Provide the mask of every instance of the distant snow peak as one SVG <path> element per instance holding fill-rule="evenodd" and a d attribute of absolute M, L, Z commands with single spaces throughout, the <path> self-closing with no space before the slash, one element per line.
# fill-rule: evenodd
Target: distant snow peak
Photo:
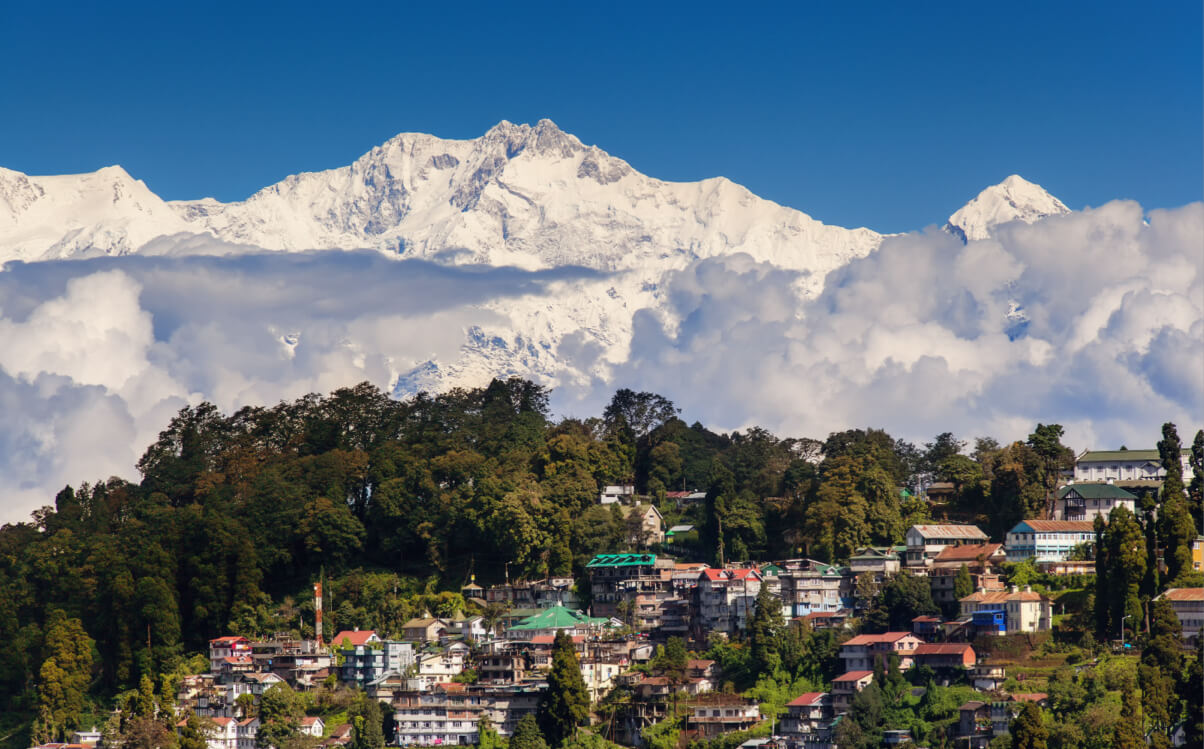
<path fill-rule="evenodd" d="M 965 242 L 989 238 L 996 226 L 1018 220 L 1031 223 L 1048 216 L 1068 213 L 1069 209 L 1062 202 L 1038 185 L 1028 181 L 1018 175 L 1011 175 L 1000 183 L 987 188 L 950 217 L 945 229 Z"/>

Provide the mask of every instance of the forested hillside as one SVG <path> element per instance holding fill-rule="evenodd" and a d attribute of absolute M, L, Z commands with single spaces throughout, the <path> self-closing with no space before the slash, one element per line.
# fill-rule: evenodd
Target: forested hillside
<path fill-rule="evenodd" d="M 806 557 L 842 560 L 860 545 L 900 543 L 907 525 L 927 518 L 930 506 L 916 498 L 916 483 L 935 478 L 954 482 L 955 500 L 937 511 L 981 523 L 998 539 L 1016 520 L 1039 512 L 1072 452 L 1060 442 L 1061 427 L 1040 425 L 1024 440 L 1004 445 L 980 436 L 970 453 L 949 433 L 920 448 L 873 429 L 835 433 L 822 440 L 778 437 L 758 428 L 722 435 L 682 420 L 672 403 L 654 394 L 620 390 L 598 419 L 553 421 L 546 389 L 519 378 L 482 387 L 396 401 L 367 384 L 268 408 L 249 407 L 227 416 L 208 404 L 183 409 L 139 460 L 140 482 L 114 478 L 65 488 L 29 522 L 0 529 L 0 708 L 30 713 L 58 698 L 41 693 L 61 670 L 67 709 L 104 711 L 112 694 L 135 687 L 146 674 L 157 682 L 213 637 L 231 632 L 252 636 L 287 630 L 313 634 L 312 583 L 322 577 L 328 585 L 326 634 L 356 625 L 391 632 L 422 611 L 447 614 L 463 604 L 457 591 L 474 574 L 478 583 L 579 572 L 592 554 L 631 547 L 620 510 L 596 503 L 601 485 L 630 481 L 659 504 L 667 522 L 693 522 L 701 533 L 682 553 L 706 561 Z M 664 493 L 684 489 L 706 491 L 706 500 L 679 508 Z"/>

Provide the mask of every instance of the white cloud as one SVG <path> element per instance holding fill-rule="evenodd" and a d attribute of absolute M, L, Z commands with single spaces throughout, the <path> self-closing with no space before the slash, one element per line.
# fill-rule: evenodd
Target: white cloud
<path fill-rule="evenodd" d="M 476 358 L 474 366 L 557 359 L 565 374 L 552 402 L 559 414 L 598 414 L 617 386 L 657 391 L 676 401 L 686 417 L 724 430 L 758 424 L 784 435 L 824 437 L 830 430 L 875 425 L 912 440 L 949 430 L 961 436 L 1024 437 L 1038 421 L 1063 423 L 1074 447 L 1154 444 L 1162 421 L 1173 420 L 1189 435 L 1204 422 L 1204 204 L 1144 214 L 1135 203 L 1117 202 L 1040 222 L 999 227 L 995 238 L 964 245 L 936 229 L 888 239 L 879 250 L 830 274 L 818 298 L 803 297 L 804 275 L 739 255 L 699 260 L 656 281 L 658 306 L 631 305 L 631 352 L 603 378 L 615 356 L 596 329 L 571 331 L 546 350 L 519 336 L 499 344 L 511 358 Z M 230 248 L 199 245 L 178 253 L 8 266 L 0 279 L 0 522 L 22 520 L 65 484 L 120 475 L 136 479 L 133 462 L 179 408 L 206 398 L 228 412 L 247 403 L 266 404 L 369 380 L 382 387 L 424 362 L 454 363 L 474 336 L 486 341 L 510 323 L 508 305 L 512 298 L 544 299 L 549 314 L 581 303 L 583 289 L 605 294 L 610 283 L 579 267 L 539 271 L 389 260 L 373 252 L 278 253 L 218 256 L 203 253 Z"/>

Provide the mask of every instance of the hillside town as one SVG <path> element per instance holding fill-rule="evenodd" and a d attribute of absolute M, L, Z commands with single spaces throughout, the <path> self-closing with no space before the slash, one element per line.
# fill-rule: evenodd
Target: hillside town
<path fill-rule="evenodd" d="M 313 584 L 316 636 L 304 640 L 286 632 L 262 641 L 232 634 L 210 640 L 207 671 L 182 677 L 173 703 L 179 731 L 201 719 L 208 749 L 261 748 L 259 706 L 271 690 L 355 690 L 391 712 L 390 746 L 484 745 L 483 731 L 503 741 L 514 738 L 525 716 L 535 716 L 547 691 L 557 647 L 570 648 L 592 707 L 590 724 L 606 740 L 630 746 L 647 746 L 649 729 L 679 720 L 678 746 L 732 734 L 748 749 L 828 749 L 841 746 L 837 733 L 863 689 L 896 678 L 916 697 L 930 689 L 960 685 L 974 694 L 961 704 L 942 746 L 998 747 L 1026 705 L 1050 706 L 1050 691 L 1029 688 L 1027 659 L 1051 652 L 1072 591 L 1096 573 L 1098 526 L 1119 508 L 1136 513 L 1139 497 L 1131 489 L 1157 488 L 1166 475 L 1154 450 L 1083 452 L 1060 484 L 1048 517 L 1018 521 L 998 544 L 972 523 L 938 522 L 912 525 L 900 546 L 858 548 L 845 564 L 829 564 L 804 557 L 716 566 L 673 555 L 674 539 L 696 531 L 690 524 L 666 527 L 656 506 L 628 485 L 606 486 L 596 501 L 621 508 L 639 550 L 597 554 L 586 564 L 586 576 L 509 581 L 482 587 L 471 579 L 459 590 L 463 606 L 449 615 L 412 618 L 392 633 L 351 627 L 324 638 L 322 583 Z M 838 665 L 823 691 L 807 691 L 771 707 L 735 690 L 722 662 L 703 656 L 719 642 L 748 643 L 759 618 L 807 633 L 829 633 Z M 883 587 L 901 578 L 920 582 L 936 609 L 901 620 L 890 610 L 884 632 L 869 612 Z M 1174 612 L 1184 652 L 1197 651 L 1204 622 L 1204 587 L 1169 588 L 1158 596 Z M 352 724 L 306 715 L 296 729 L 322 748 L 353 743 Z M 79 749 L 97 744 L 101 734 L 95 729 L 36 749 Z M 1191 570 L 1204 572 L 1204 535 L 1191 543 Z M 886 730 L 882 745 L 917 745 L 908 731 Z M 1123 631 L 1099 653 L 1132 654 Z M 669 492 L 669 502 L 699 501 L 703 492 Z M 935 503 L 949 487 L 933 483 L 923 499 Z M 1175 746 L 1187 745 L 1186 727 L 1179 725 L 1171 734 Z"/>

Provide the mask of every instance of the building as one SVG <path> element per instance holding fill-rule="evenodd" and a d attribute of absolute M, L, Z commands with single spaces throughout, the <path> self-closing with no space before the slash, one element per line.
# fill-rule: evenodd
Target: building
<path fill-rule="evenodd" d="M 1093 521 L 1043 520 L 1031 519 L 1022 521 L 1012 528 L 1006 535 L 1005 549 L 1008 562 L 1031 560 L 1037 563 L 1067 561 L 1078 546 L 1085 544 L 1094 547 L 1095 537 Z"/>
<path fill-rule="evenodd" d="M 853 607 L 853 589 L 854 577 L 849 568 L 832 565 L 808 559 L 782 561 L 779 576 L 783 613 L 786 618 L 803 617 L 815 612 L 836 612 Z"/>
<path fill-rule="evenodd" d="M 579 607 L 580 602 L 574 589 L 575 583 L 573 577 L 550 577 L 545 579 L 501 584 L 492 586 L 485 591 L 486 602 L 505 602 L 516 608 L 546 608 L 557 605 L 573 608 Z"/>
<path fill-rule="evenodd" d="M 905 547 L 866 547 L 857 550 L 855 554 L 849 558 L 849 568 L 854 576 L 869 573 L 873 574 L 875 582 L 882 582 L 886 578 L 900 571 L 902 563 L 901 554 L 905 553 Z"/>
<path fill-rule="evenodd" d="M 966 643 L 923 643 L 914 650 L 914 661 L 916 666 L 927 666 L 935 671 L 943 671 L 969 669 L 975 666 L 977 661 L 976 654 L 972 646 Z"/>
<path fill-rule="evenodd" d="M 594 615 L 600 617 L 616 617 L 642 631 L 650 631 L 660 626 L 666 602 L 675 597 L 672 560 L 658 557 L 654 554 L 638 554 L 598 554 L 586 566 L 590 579 Z"/>
<path fill-rule="evenodd" d="M 1084 451 L 1076 460 L 1074 471 L 1074 480 L 1076 484 L 1083 481 L 1105 482 L 1110 480 L 1116 482 L 1143 481 L 1163 481 L 1166 475 L 1158 449 L 1140 449 L 1136 450 L 1102 451 Z M 1182 476 L 1185 484 L 1189 483 L 1195 473 L 1189 464 L 1190 448 L 1183 448 L 1181 454 Z"/>
<path fill-rule="evenodd" d="M 314 737 L 321 737 L 325 728 L 325 723 L 321 717 L 316 717 L 308 716 L 302 718 L 299 725 L 299 730 L 302 734 Z"/>
<path fill-rule="evenodd" d="M 945 547 L 933 560 L 929 572 L 929 580 L 934 601 L 944 609 L 956 608 L 957 600 L 955 589 L 956 578 L 963 565 L 967 568 L 974 589 L 1005 590 L 1001 571 L 1002 565 L 1006 560 L 1003 544 L 988 543 L 984 544 L 966 544 Z"/>
<path fill-rule="evenodd" d="M 1204 626 L 1204 588 L 1173 588 L 1166 591 L 1155 600 L 1168 600 L 1182 628 L 1182 636 L 1186 644 L 1194 646 L 1200 635 L 1201 630 Z"/>
<path fill-rule="evenodd" d="M 404 673 L 416 664 L 416 655 L 414 647 L 410 642 L 392 641 L 379 641 L 368 644 L 343 647 L 339 651 L 344 660 L 338 670 L 339 680 L 362 688 L 371 683 L 377 681 L 389 673 Z"/>
<path fill-rule="evenodd" d="M 624 519 L 624 540 L 629 544 L 635 547 L 645 548 L 653 545 L 665 543 L 664 522 L 660 512 L 653 504 L 638 504 L 626 505 L 619 507 Z"/>
<path fill-rule="evenodd" d="M 880 660 L 884 666 L 889 665 L 890 656 L 895 655 L 899 657 L 899 670 L 908 670 L 913 664 L 913 656 L 917 648 L 923 644 L 923 640 L 909 632 L 889 632 L 881 634 L 864 634 L 853 637 L 841 646 L 840 655 L 846 671 L 857 671 L 872 670 Z"/>
<path fill-rule="evenodd" d="M 1191 543 L 1192 570 L 1196 571 L 1204 571 L 1204 536 L 1197 536 Z"/>
<path fill-rule="evenodd" d="M 750 617 L 755 611 L 755 602 L 762 583 L 762 576 L 756 568 L 721 569 L 709 568 L 702 571 L 697 579 L 697 618 L 694 623 L 697 637 L 702 641 L 709 632 L 720 632 L 730 635 L 744 630 Z"/>
<path fill-rule="evenodd" d="M 452 683 L 440 684 L 428 691 L 408 691 L 396 693 L 393 702 L 398 744 L 402 746 L 466 745 L 478 743 L 477 728 L 481 716 L 488 716 L 493 727 L 503 737 L 511 736 L 519 720 L 526 715 L 535 713 L 546 684 L 537 682 L 507 685 L 468 685 Z"/>
<path fill-rule="evenodd" d="M 580 611 L 568 609 L 562 606 L 554 606 L 526 618 L 507 629 L 507 636 L 512 639 L 530 641 L 539 636 L 555 636 L 559 631 L 571 636 L 582 636 L 596 632 L 610 623 L 609 619 L 591 617 Z"/>
<path fill-rule="evenodd" d="M 864 670 L 848 672 L 837 677 L 832 681 L 831 697 L 833 709 L 836 713 L 847 712 L 855 695 L 871 683 L 873 679 L 873 671 Z"/>
<path fill-rule="evenodd" d="M 1014 585 L 1009 592 L 992 592 L 980 591 L 960 599 L 960 613 L 963 618 L 972 618 L 976 627 L 979 627 L 979 618 L 988 615 L 994 620 L 1002 613 L 1004 631 L 994 630 L 995 634 L 1046 631 L 1052 627 L 1052 606 L 1049 599 L 1032 591 L 1027 585 L 1022 592 Z"/>
<path fill-rule="evenodd" d="M 599 496 L 599 503 L 604 505 L 620 503 L 626 501 L 635 495 L 635 485 L 627 484 L 625 485 L 609 485 L 604 487 Z"/>
<path fill-rule="evenodd" d="M 358 627 L 352 630 L 345 630 L 338 633 L 331 641 L 332 646 L 340 648 L 350 646 L 364 646 L 372 644 L 378 644 L 383 641 L 374 630 L 359 630 Z"/>
<path fill-rule="evenodd" d="M 1075 481 L 1061 488 L 1055 501 L 1054 518 L 1058 520 L 1093 522 L 1097 516 L 1102 516 L 1106 521 L 1113 509 L 1123 506 L 1131 512 L 1135 512 L 1137 496 L 1122 487 L 1110 482 L 1099 483 L 1079 482 Z"/>
<path fill-rule="evenodd" d="M 931 563 L 945 547 L 966 544 L 980 544 L 989 542 L 989 537 L 980 529 L 972 525 L 943 524 L 939 525 L 914 525 L 906 531 L 906 550 L 905 563 L 906 569 L 924 575 Z"/>
<path fill-rule="evenodd" d="M 713 694 L 690 702 L 692 713 L 686 717 L 686 731 L 695 733 L 698 738 L 709 739 L 724 733 L 749 729 L 761 720 L 758 702 L 754 700 L 726 694 Z"/>
<path fill-rule="evenodd" d="M 251 643 L 247 638 L 239 636 L 226 636 L 210 640 L 209 647 L 210 671 L 215 673 L 221 670 L 225 659 L 230 658 L 238 659 L 251 656 L 252 652 Z"/>
<path fill-rule="evenodd" d="M 402 628 L 403 639 L 418 643 L 425 643 L 434 642 L 446 637 L 451 627 L 447 621 L 439 618 L 418 618 L 407 621 Z"/>
<path fill-rule="evenodd" d="M 832 700 L 829 693 L 823 692 L 808 692 L 786 704 L 786 714 L 781 718 L 780 731 L 787 736 L 801 735 L 813 733 L 833 718 Z"/>

